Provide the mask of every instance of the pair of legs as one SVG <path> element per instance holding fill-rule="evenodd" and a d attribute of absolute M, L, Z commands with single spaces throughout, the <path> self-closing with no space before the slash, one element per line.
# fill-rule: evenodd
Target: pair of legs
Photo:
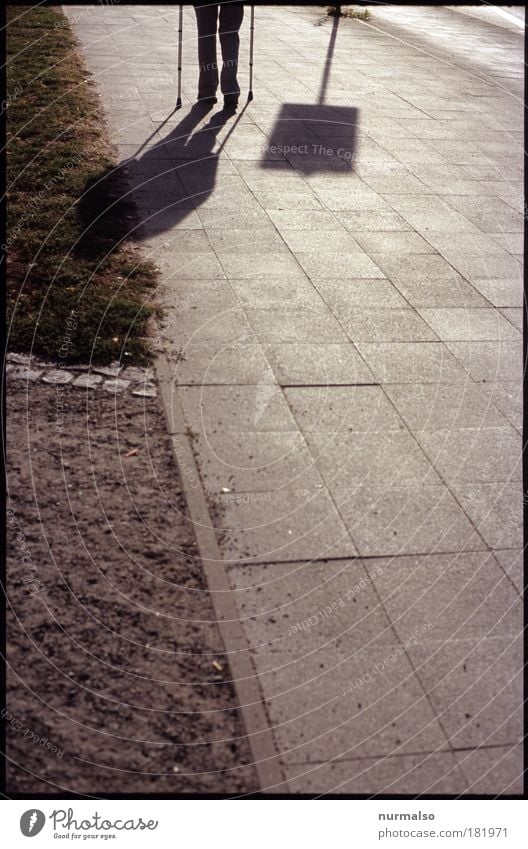
<path fill-rule="evenodd" d="M 237 79 L 239 44 L 239 31 L 243 18 L 244 11 L 242 3 L 227 2 L 221 4 L 195 5 L 198 30 L 199 80 L 197 97 L 201 100 L 215 97 L 219 82 L 216 36 L 218 31 L 220 40 L 222 59 L 220 78 L 221 89 L 224 97 L 233 102 L 238 100 L 240 89 Z"/>

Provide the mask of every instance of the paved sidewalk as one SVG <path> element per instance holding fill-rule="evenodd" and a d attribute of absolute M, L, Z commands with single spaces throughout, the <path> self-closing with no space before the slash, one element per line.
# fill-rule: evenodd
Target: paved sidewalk
<path fill-rule="evenodd" d="M 521 403 L 523 38 L 519 29 L 501 28 L 442 7 L 374 7 L 369 21 L 325 19 L 323 7 L 256 8 L 254 101 L 234 117 L 218 108 L 200 116 L 192 106 L 198 77 L 194 10 L 185 7 L 184 108 L 171 114 L 176 98 L 177 7 L 104 7 L 67 9 L 97 83 L 138 205 L 145 250 L 163 272 L 159 299 L 167 309 L 157 344 L 160 379 L 175 447 L 191 445 L 213 530 L 247 642 L 283 777 L 293 793 L 520 793 L 522 765 L 521 602 Z M 242 85 L 247 87 L 247 17 L 242 38 Z M 325 104 L 318 103 L 326 66 Z M 188 468 L 188 487 L 199 485 Z"/>

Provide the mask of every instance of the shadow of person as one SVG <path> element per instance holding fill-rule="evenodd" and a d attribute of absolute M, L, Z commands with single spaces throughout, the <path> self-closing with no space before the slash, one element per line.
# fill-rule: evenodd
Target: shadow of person
<path fill-rule="evenodd" d="M 138 237 L 147 239 L 179 227 L 209 196 L 214 190 L 223 144 L 216 148 L 218 137 L 234 114 L 232 110 L 224 108 L 214 113 L 205 124 L 207 109 L 198 103 L 193 106 L 185 117 L 164 137 L 126 163 L 125 172 L 140 222 Z M 231 134 L 243 113 L 242 108 L 225 138 Z"/>
<path fill-rule="evenodd" d="M 157 129 L 130 158 L 93 176 L 87 184 L 77 204 L 77 213 L 82 224 L 83 234 L 73 249 L 78 256 L 88 257 L 95 262 L 102 261 L 119 243 L 128 239 L 143 241 L 179 227 L 207 198 L 213 191 L 223 144 L 215 150 L 218 136 L 234 114 L 233 110 L 224 108 L 216 112 L 205 122 L 210 108 L 197 102 L 169 133 L 161 139 L 157 138 L 162 127 L 172 119 L 177 110 L 172 111 Z M 237 115 L 226 137 L 232 132 L 244 113 L 245 105 Z"/>

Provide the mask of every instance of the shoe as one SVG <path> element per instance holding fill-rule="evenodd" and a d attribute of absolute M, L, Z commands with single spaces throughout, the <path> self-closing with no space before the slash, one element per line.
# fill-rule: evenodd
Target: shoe
<path fill-rule="evenodd" d="M 238 95 L 225 95 L 224 98 L 224 108 L 232 109 L 236 109 L 238 107 L 239 97 Z"/>

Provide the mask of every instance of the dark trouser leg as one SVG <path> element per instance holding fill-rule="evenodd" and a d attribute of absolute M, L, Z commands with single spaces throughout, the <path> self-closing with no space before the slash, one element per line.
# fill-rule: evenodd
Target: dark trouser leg
<path fill-rule="evenodd" d="M 208 6 L 195 7 L 198 31 L 198 47 L 199 69 L 198 98 L 205 98 L 215 96 L 219 80 L 216 47 L 216 40 L 218 16 L 218 5 L 213 4 Z"/>
<path fill-rule="evenodd" d="M 220 24 L 219 31 L 223 63 L 221 73 L 221 90 L 224 95 L 240 95 L 240 89 L 237 79 L 239 44 L 239 30 L 242 23 L 244 11 L 243 3 L 227 3 L 220 8 Z"/>

